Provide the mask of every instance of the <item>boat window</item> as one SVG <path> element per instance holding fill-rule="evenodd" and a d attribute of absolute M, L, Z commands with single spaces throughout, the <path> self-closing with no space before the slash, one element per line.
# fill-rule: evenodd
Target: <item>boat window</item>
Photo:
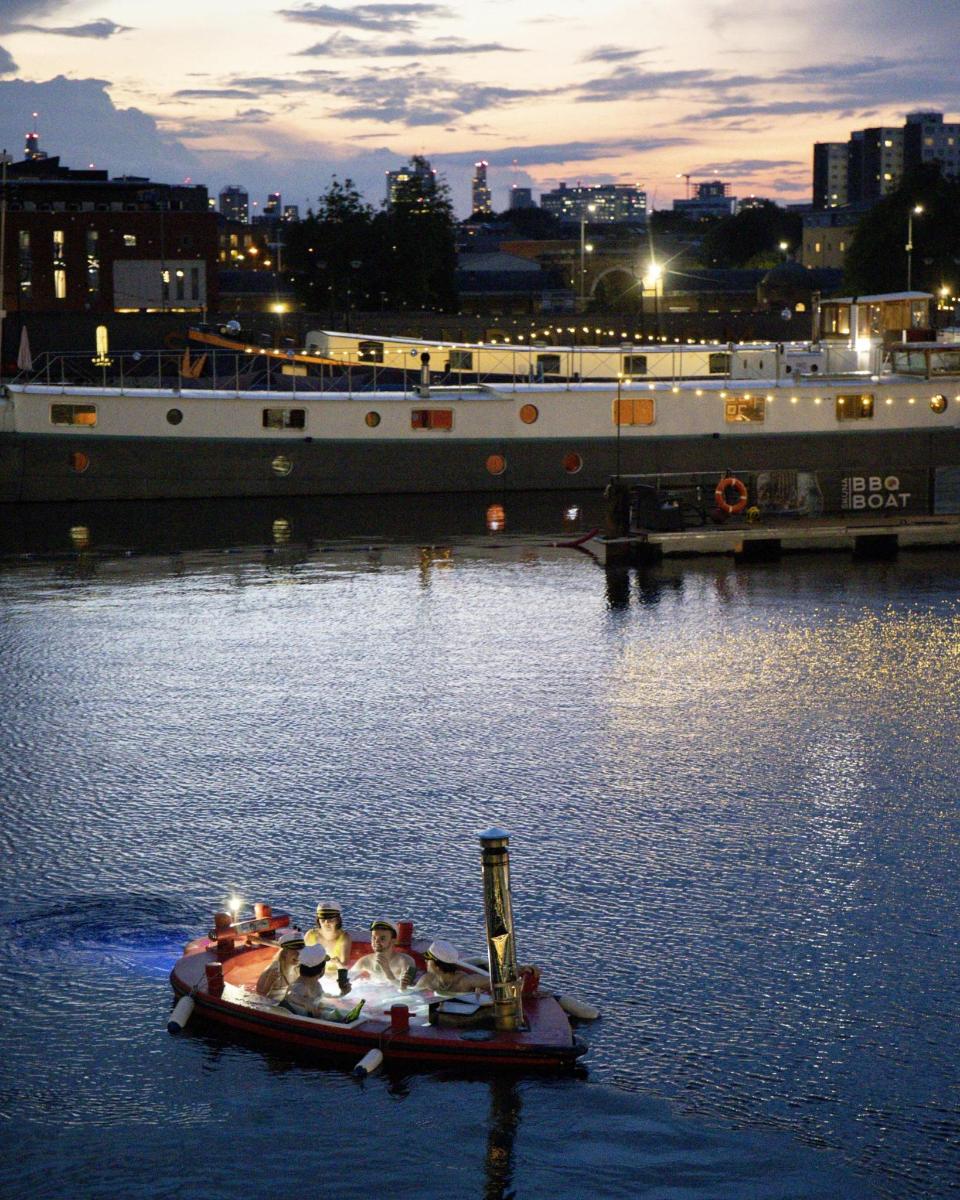
<path fill-rule="evenodd" d="M 724 401 L 725 422 L 729 423 L 748 422 L 762 423 L 765 419 L 765 397 L 731 397 Z"/>
<path fill-rule="evenodd" d="M 183 419 L 183 414 L 181 410 L 174 408 L 167 411 L 166 416 L 167 422 L 173 425 L 179 425 Z"/>
<path fill-rule="evenodd" d="M 490 454 L 486 460 L 486 469 L 492 475 L 498 476 L 503 474 L 506 470 L 506 460 L 504 456 L 499 454 Z"/>
<path fill-rule="evenodd" d="M 377 427 L 381 421 L 381 417 L 379 413 L 375 411 L 370 411 L 365 414 L 365 422 L 368 427 L 373 428 Z"/>
<path fill-rule="evenodd" d="M 727 352 L 715 352 L 709 354 L 708 365 L 708 370 L 711 375 L 721 374 L 726 375 L 730 373 L 730 354 Z"/>
<path fill-rule="evenodd" d="M 472 351 L 460 350 L 451 350 L 449 354 L 449 358 L 447 370 L 452 371 L 472 371 L 473 367 L 473 355 Z"/>
<path fill-rule="evenodd" d="M 50 407 L 51 424 L 58 425 L 93 426 L 97 425 L 97 412 L 96 405 L 53 404 Z"/>
<path fill-rule="evenodd" d="M 448 430 L 452 429 L 453 419 L 453 411 L 449 409 L 412 409 L 411 414 L 411 428 L 416 429 L 437 429 Z"/>
<path fill-rule="evenodd" d="M 643 354 L 628 354 L 623 356 L 623 374 L 627 376 L 639 376 L 648 374 L 648 364 L 647 355 Z"/>
<path fill-rule="evenodd" d="M 272 469 L 277 476 L 287 476 L 293 471 L 293 464 L 291 460 L 283 455 L 279 455 L 272 460 L 271 465 Z"/>
<path fill-rule="evenodd" d="M 264 408 L 262 417 L 263 427 L 269 429 L 305 429 L 305 410 L 300 408 Z"/>
<path fill-rule="evenodd" d="M 536 373 L 538 377 L 542 379 L 545 375 L 559 374 L 561 370 L 561 356 L 558 354 L 538 354 L 536 357 Z"/>
<path fill-rule="evenodd" d="M 839 421 L 847 420 L 872 419 L 874 410 L 874 394 L 846 394 L 836 396 L 836 416 Z"/>
<path fill-rule="evenodd" d="M 539 411 L 536 405 L 527 403 L 520 408 L 519 415 L 522 422 L 526 424 L 532 424 L 536 422 L 539 416 Z"/>
<path fill-rule="evenodd" d="M 625 396 L 614 400 L 612 408 L 612 422 L 615 426 L 630 425 L 653 425 L 655 417 L 655 402 L 653 396 Z"/>
<path fill-rule="evenodd" d="M 81 451 L 74 451 L 69 456 L 69 464 L 72 470 L 76 473 L 83 473 L 88 469 L 90 462 L 88 455 Z"/>
<path fill-rule="evenodd" d="M 382 342 L 366 340 L 358 342 L 357 349 L 359 361 L 363 362 L 378 363 L 383 363 L 384 359 L 384 347 Z"/>
<path fill-rule="evenodd" d="M 941 394 L 938 394 L 931 397 L 930 402 L 930 409 L 936 414 L 941 414 L 945 412 L 948 404 L 947 397 Z"/>
<path fill-rule="evenodd" d="M 572 474 L 577 473 L 582 469 L 583 465 L 582 457 L 577 452 L 571 452 L 564 456 L 563 463 L 564 470 L 568 473 Z"/>

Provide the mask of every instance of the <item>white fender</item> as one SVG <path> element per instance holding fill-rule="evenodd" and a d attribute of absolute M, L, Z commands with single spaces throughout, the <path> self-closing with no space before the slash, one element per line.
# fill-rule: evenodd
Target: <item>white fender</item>
<path fill-rule="evenodd" d="M 172 1011 L 167 1024 L 168 1033 L 175 1034 L 181 1032 L 189 1020 L 194 1008 L 194 999 L 187 994 L 179 1000 Z"/>
<path fill-rule="evenodd" d="M 600 1010 L 584 1001 L 579 1000 L 573 997 L 558 995 L 557 999 L 562 1009 L 570 1015 L 578 1019 L 591 1021 L 597 1019 L 600 1015 Z"/>
<path fill-rule="evenodd" d="M 352 1073 L 355 1078 L 363 1079 L 372 1074 L 380 1067 L 383 1061 L 383 1053 L 378 1049 L 374 1048 L 369 1051 L 355 1066 Z"/>

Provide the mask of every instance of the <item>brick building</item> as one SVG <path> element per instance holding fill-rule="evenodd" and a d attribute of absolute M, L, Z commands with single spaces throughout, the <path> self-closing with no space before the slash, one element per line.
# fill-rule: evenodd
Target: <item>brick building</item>
<path fill-rule="evenodd" d="M 109 178 L 103 170 L 74 170 L 61 165 L 58 157 L 36 157 L 5 166 L 5 227 L 3 305 L 8 318 L 42 313 L 201 312 L 217 305 L 217 215 L 209 210 L 205 186 L 160 184 L 140 177 Z"/>

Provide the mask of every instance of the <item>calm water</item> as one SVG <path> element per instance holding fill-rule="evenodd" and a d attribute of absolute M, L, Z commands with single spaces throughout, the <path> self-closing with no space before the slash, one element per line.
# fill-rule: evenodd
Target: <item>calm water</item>
<path fill-rule="evenodd" d="M 571 498 L 506 503 L 506 530 L 484 531 L 485 503 L 356 505 L 61 508 L 0 513 L 1 797 L 0 973 L 2 1038 L 0 1191 L 8 1195 L 161 1198 L 280 1194 L 410 1197 L 642 1197 L 646 1200 L 952 1196 L 960 1191 L 958 980 L 960 929 L 960 555 L 904 554 L 896 564 L 858 564 L 841 555 L 740 568 L 720 558 L 610 576 L 586 553 L 550 546 L 598 523 L 594 504 Z M 233 889 L 308 917 L 319 897 L 336 896 L 357 925 L 380 913 L 407 917 L 469 949 L 482 948 L 477 832 L 495 822 L 510 830 L 520 959 L 541 964 L 546 983 L 600 1004 L 604 1019 L 588 1029 L 587 1078 L 490 1081 L 451 1074 L 379 1074 L 360 1087 L 340 1069 L 309 1066 L 193 1028 L 177 1040 L 166 1035 L 170 963 Z"/>

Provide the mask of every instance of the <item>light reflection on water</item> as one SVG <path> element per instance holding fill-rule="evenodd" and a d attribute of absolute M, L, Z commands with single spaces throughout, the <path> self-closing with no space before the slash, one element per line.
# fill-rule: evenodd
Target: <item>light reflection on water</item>
<path fill-rule="evenodd" d="M 0 1180 L 52 1193 L 172 1195 L 184 1161 L 203 1161 L 205 1196 L 236 1194 L 236 1163 L 208 1152 L 224 1133 L 261 1144 L 263 1128 L 281 1130 L 298 1153 L 249 1167 L 254 1187 L 306 1184 L 321 1166 L 346 1170 L 337 1137 L 349 1143 L 357 1195 L 383 1182 L 397 1195 L 430 1196 L 436 1146 L 458 1144 L 457 1179 L 465 1194 L 657 1196 L 945 1196 L 960 1174 L 955 1083 L 958 914 L 958 559 L 918 554 L 884 565 L 821 557 L 739 569 L 722 560 L 608 575 L 587 555 L 551 546 L 561 521 L 521 535 L 445 532 L 440 513 L 424 539 L 347 542 L 223 543 L 196 530 L 185 552 L 108 551 L 10 560 L 0 570 L 0 646 L 6 735 L 0 753 L 4 805 L 0 969 L 11 1032 L 2 1114 L 24 1151 Z M 520 957 L 546 965 L 547 983 L 598 1002 L 606 1016 L 590 1030 L 589 1079 L 492 1085 L 450 1076 L 383 1076 L 358 1089 L 341 1072 L 302 1066 L 198 1031 L 174 1041 L 164 1034 L 169 961 L 234 887 L 307 916 L 321 894 L 339 897 L 357 924 L 380 912 L 411 917 L 469 949 L 481 946 L 476 831 L 496 821 L 511 830 Z"/>

